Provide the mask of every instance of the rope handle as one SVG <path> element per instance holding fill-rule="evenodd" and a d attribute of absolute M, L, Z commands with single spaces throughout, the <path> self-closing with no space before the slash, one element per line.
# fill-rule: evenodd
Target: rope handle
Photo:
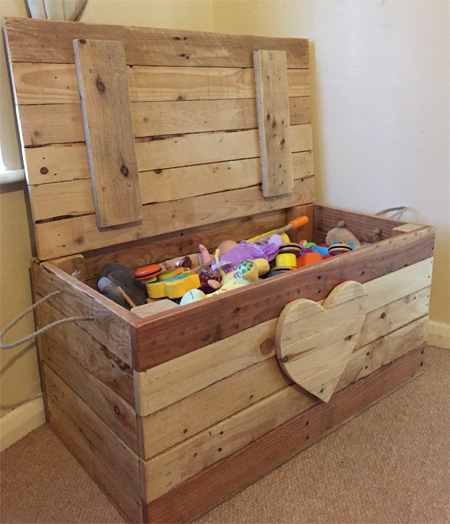
<path fill-rule="evenodd" d="M 389 213 L 393 213 L 390 218 L 400 220 L 402 216 L 408 209 L 408 207 L 404 206 L 397 206 L 399 207 L 394 207 L 385 209 L 377 213 L 376 212 L 376 216 L 385 216 Z"/>
<path fill-rule="evenodd" d="M 59 325 L 69 322 L 80 320 L 94 320 L 93 316 L 75 316 L 55 321 L 44 327 L 19 340 L 9 344 L 4 344 L 3 339 L 8 331 L 28 314 L 41 304 L 61 292 L 60 290 L 56 290 L 38 301 L 28 308 L 8 325 L 0 333 L 0 349 L 11 349 L 20 345 Z"/>

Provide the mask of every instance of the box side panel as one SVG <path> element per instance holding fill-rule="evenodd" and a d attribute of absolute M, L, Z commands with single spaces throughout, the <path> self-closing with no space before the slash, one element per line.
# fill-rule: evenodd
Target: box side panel
<path fill-rule="evenodd" d="M 111 354 L 126 366 L 130 366 L 132 359 L 130 326 L 138 317 L 124 309 L 76 279 L 50 263 L 43 263 L 34 267 L 34 285 L 35 293 L 43 297 L 53 292 L 58 291 L 50 300 L 51 305 L 66 317 L 86 317 L 86 320 L 76 320 L 77 325 L 109 350 Z"/>
<path fill-rule="evenodd" d="M 350 254 L 341 256 L 262 282 L 244 287 L 207 300 L 198 302 L 173 311 L 140 321 L 135 327 L 136 369 L 142 371 L 238 333 L 267 320 L 277 318 L 288 303 L 298 298 L 306 298 L 319 301 L 325 297 L 339 284 L 347 280 L 354 280 L 363 284 L 403 268 L 432 257 L 434 248 L 434 229 L 426 228 L 416 232 L 400 235 L 357 250 Z"/>
<path fill-rule="evenodd" d="M 322 403 L 312 407 L 234 454 L 207 468 L 168 493 L 150 503 L 147 507 L 146 522 L 159 523 L 187 522 L 200 515 L 240 489 L 253 482 L 277 466 L 373 404 L 419 374 L 422 369 L 424 348 L 421 346 L 383 367 L 378 371 L 337 393 L 328 404 Z"/>
<path fill-rule="evenodd" d="M 48 420 L 51 427 L 86 470 L 105 492 L 116 507 L 131 522 L 140 522 L 142 517 L 141 481 L 140 472 L 140 460 L 137 455 L 120 440 L 108 427 L 49 367 L 44 364 L 44 373 L 46 384 L 47 398 Z"/>

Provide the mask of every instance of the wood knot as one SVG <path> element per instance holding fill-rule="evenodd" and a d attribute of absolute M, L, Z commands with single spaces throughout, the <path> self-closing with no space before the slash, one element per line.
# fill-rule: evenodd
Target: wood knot
<path fill-rule="evenodd" d="M 273 349 L 274 345 L 274 340 L 273 338 L 269 338 L 265 340 L 264 340 L 260 346 L 260 350 L 263 355 L 266 355 L 271 353 Z"/>
<path fill-rule="evenodd" d="M 44 175 L 47 174 L 48 174 L 48 169 L 46 167 L 42 167 L 40 170 L 40 173 Z"/>
<path fill-rule="evenodd" d="M 81 44 L 86 44 L 86 40 L 84 39 L 80 39 L 79 42 Z"/>
<path fill-rule="evenodd" d="M 128 176 L 129 172 L 128 168 L 124 165 L 122 165 L 120 170 L 121 172 L 124 176 Z"/>
<path fill-rule="evenodd" d="M 105 85 L 100 81 L 97 81 L 96 85 L 98 90 L 99 90 L 100 93 L 104 93 L 106 88 L 105 89 Z"/>

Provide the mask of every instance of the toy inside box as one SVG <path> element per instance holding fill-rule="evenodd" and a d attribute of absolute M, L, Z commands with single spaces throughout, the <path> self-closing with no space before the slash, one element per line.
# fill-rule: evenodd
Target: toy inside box
<path fill-rule="evenodd" d="M 422 372 L 434 241 L 433 228 L 314 204 L 314 177 L 309 104 L 309 57 L 307 40 L 223 35 L 196 32 L 18 19 L 5 19 L 5 32 L 38 250 L 32 268 L 35 298 L 49 297 L 38 309 L 37 320 L 40 328 L 60 319 L 68 320 L 40 336 L 39 345 L 48 423 L 130 522 L 185 522 L 195 518 Z M 101 295 L 96 288 L 102 268 L 111 261 L 136 268 L 195 253 L 200 242 L 212 253 L 224 239 L 243 240 L 277 229 L 302 215 L 310 222 L 290 232 L 292 241 L 306 240 L 321 244 L 341 219 L 364 246 L 347 253 L 193 303 L 143 318 Z"/>

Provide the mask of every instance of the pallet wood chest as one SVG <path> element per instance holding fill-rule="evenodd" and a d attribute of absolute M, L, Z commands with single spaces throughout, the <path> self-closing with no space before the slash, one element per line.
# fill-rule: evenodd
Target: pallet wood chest
<path fill-rule="evenodd" d="M 4 27 L 35 230 L 37 257 L 31 264 L 35 299 L 52 296 L 38 308 L 37 326 L 72 317 L 80 319 L 62 324 L 40 336 L 39 348 L 48 423 L 129 522 L 184 522 L 192 520 L 419 374 L 423 368 L 434 241 L 433 228 L 314 204 L 314 178 L 309 103 L 309 57 L 307 40 L 209 34 L 196 32 L 17 19 L 5 19 Z M 340 219 L 367 247 L 197 303 L 142 318 L 107 299 L 95 289 L 101 266 L 112 261 L 136 267 L 195 252 L 200 241 L 212 250 L 225 238 L 240 240 L 280 227 L 302 213 L 311 220 L 297 235 L 320 243 Z M 298 298 L 323 303 L 339 285 L 351 280 L 364 296 L 364 323 L 344 339 L 352 341 L 348 358 L 334 376 L 333 393 L 326 403 L 293 382 L 276 355 L 280 319 Z M 320 335 L 328 339 L 356 314 L 352 308 L 320 324 Z M 305 333 L 294 329 L 290 344 L 301 346 Z"/>

